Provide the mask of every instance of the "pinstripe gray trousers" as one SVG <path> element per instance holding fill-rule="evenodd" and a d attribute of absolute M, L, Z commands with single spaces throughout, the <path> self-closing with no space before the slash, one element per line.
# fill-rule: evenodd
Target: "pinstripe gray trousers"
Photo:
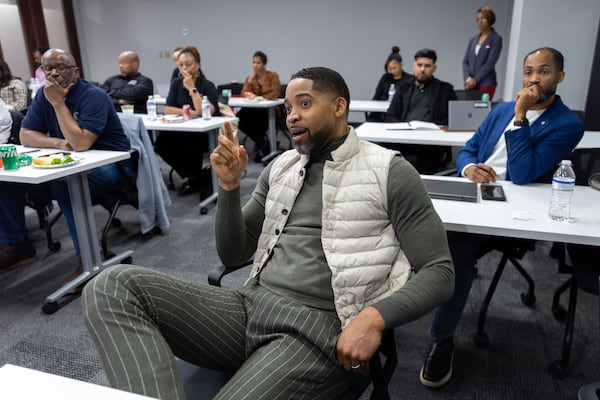
<path fill-rule="evenodd" d="M 173 355 L 207 368 L 236 372 L 215 398 L 221 399 L 333 399 L 340 396 L 352 383 L 354 376 L 343 369 L 337 361 L 335 345 L 340 332 L 340 322 L 336 317 L 285 299 L 266 290 L 253 280 L 237 291 L 183 281 L 146 268 L 119 264 L 102 272 L 86 286 L 83 292 L 83 305 L 87 325 L 102 359 L 105 371 L 112 386 L 116 388 L 166 400 L 186 399 Z"/>

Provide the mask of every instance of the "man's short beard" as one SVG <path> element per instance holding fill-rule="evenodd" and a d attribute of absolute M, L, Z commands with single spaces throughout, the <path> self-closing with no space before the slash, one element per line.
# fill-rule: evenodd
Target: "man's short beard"
<path fill-rule="evenodd" d="M 545 102 L 547 100 L 554 95 L 555 95 L 557 87 L 557 85 L 555 82 L 549 90 L 545 90 L 542 86 L 538 85 L 537 85 L 540 89 L 540 94 L 538 99 L 535 104 L 540 104 Z"/>
<path fill-rule="evenodd" d="M 310 132 L 307 132 L 308 139 L 305 145 L 295 144 L 296 150 L 301 154 L 310 154 L 320 150 L 325 146 L 328 141 L 327 136 L 319 132 L 315 132 L 314 134 L 310 134 Z"/>

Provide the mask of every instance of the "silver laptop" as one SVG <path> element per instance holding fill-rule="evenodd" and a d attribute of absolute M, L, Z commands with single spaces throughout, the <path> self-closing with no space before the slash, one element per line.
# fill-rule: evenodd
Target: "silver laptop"
<path fill-rule="evenodd" d="M 491 110 L 491 102 L 487 101 L 459 100 L 452 101 L 449 101 L 449 119 L 448 130 L 476 130 L 487 116 Z"/>
<path fill-rule="evenodd" d="M 473 182 L 468 182 L 457 180 L 439 180 L 426 178 L 422 178 L 422 181 L 429 195 L 433 199 L 440 199 L 473 202 L 477 202 L 477 184 Z"/>

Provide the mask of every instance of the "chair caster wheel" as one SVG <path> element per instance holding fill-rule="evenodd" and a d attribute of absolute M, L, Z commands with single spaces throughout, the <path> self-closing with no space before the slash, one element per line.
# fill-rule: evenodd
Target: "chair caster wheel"
<path fill-rule="evenodd" d="M 61 247 L 61 243 L 59 242 L 53 242 L 48 245 L 48 249 L 53 252 L 55 252 L 59 251 Z"/>
<path fill-rule="evenodd" d="M 553 361 L 548 367 L 548 372 L 556 378 L 558 379 L 562 379 L 569 375 L 569 371 L 568 366 L 564 366 L 560 361 Z"/>
<path fill-rule="evenodd" d="M 476 346 L 479 347 L 488 347 L 489 343 L 489 338 L 486 332 L 476 332 L 474 335 L 474 341 Z"/>
<path fill-rule="evenodd" d="M 560 321 L 566 320 L 565 319 L 567 315 L 567 311 L 565 309 L 565 308 L 560 305 L 557 306 L 552 308 L 552 311 L 554 318 Z"/>
<path fill-rule="evenodd" d="M 59 306 L 57 302 L 46 302 L 42 307 L 43 314 L 44 313 L 50 315 L 50 314 L 54 314 L 59 308 Z"/>
<path fill-rule="evenodd" d="M 521 295 L 520 295 L 522 303 L 527 306 L 531 306 L 535 304 L 536 300 L 535 294 L 531 293 L 527 292 L 529 293 L 521 293 Z"/>
<path fill-rule="evenodd" d="M 200 212 L 200 214 L 204 215 L 207 214 L 208 210 L 208 208 L 206 207 L 201 207 Z"/>

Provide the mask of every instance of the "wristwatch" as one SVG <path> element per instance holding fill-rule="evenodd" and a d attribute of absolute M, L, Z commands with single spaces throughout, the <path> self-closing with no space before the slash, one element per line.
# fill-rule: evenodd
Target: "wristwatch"
<path fill-rule="evenodd" d="M 197 89 L 195 87 L 191 90 L 192 94 L 197 94 L 199 93 Z"/>
<path fill-rule="evenodd" d="M 526 118 L 519 120 L 514 120 L 514 121 L 513 125 L 518 127 L 529 126 L 529 120 Z"/>

